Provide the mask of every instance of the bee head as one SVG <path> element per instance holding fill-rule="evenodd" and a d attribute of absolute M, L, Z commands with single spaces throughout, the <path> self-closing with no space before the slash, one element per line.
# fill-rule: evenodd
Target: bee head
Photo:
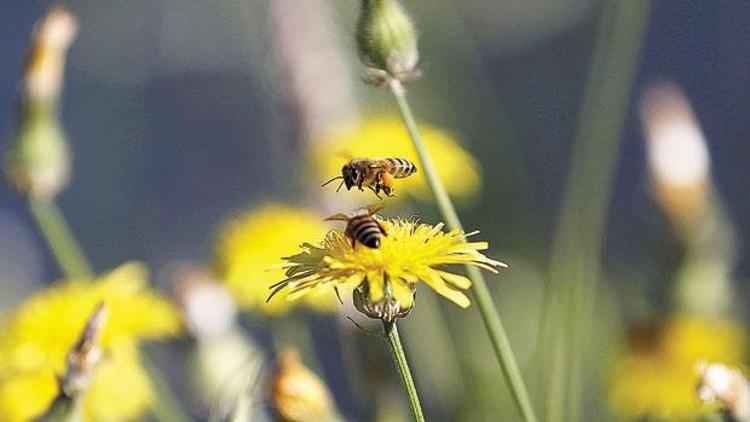
<path fill-rule="evenodd" d="M 342 167 L 342 172 L 343 180 L 346 186 L 347 190 L 350 190 L 358 181 L 359 176 L 360 178 L 359 172 L 356 168 L 350 165 L 346 165 Z"/>

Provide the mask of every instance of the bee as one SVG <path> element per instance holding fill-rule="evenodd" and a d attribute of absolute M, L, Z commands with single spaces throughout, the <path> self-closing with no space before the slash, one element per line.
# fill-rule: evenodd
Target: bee
<path fill-rule="evenodd" d="M 343 180 L 336 191 L 338 192 L 344 184 L 348 190 L 355 186 L 362 192 L 364 187 L 371 189 L 377 197 L 382 199 L 379 194 L 381 190 L 388 196 L 393 196 L 394 184 L 395 179 L 405 178 L 410 176 L 417 171 L 417 166 L 409 160 L 401 158 L 380 158 L 376 159 L 364 158 L 354 158 L 343 166 L 341 172 L 342 174 L 331 179 L 323 184 L 323 187 L 336 180 Z"/>
<path fill-rule="evenodd" d="M 379 205 L 371 205 L 366 208 L 359 209 L 350 214 L 339 213 L 327 218 L 326 221 L 345 221 L 347 224 L 345 230 L 345 234 L 352 242 L 352 247 L 355 247 L 357 242 L 369 248 L 376 249 L 380 247 L 382 237 L 387 235 L 386 230 L 382 223 L 373 216 L 380 211 L 383 207 Z"/>

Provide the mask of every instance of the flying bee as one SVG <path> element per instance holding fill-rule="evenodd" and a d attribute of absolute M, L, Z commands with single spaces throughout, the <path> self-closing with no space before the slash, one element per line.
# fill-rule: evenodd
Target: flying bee
<path fill-rule="evenodd" d="M 417 168 L 415 164 L 409 160 L 401 158 L 380 158 L 376 159 L 364 158 L 354 158 L 343 166 L 341 172 L 342 174 L 331 179 L 321 186 L 325 186 L 334 181 L 341 179 L 342 181 L 336 191 L 338 192 L 344 184 L 348 190 L 355 186 L 362 192 L 365 187 L 371 189 L 377 197 L 382 199 L 379 194 L 381 190 L 388 196 L 393 196 L 394 184 L 395 179 L 405 178 L 410 176 L 416 172 Z"/>
<path fill-rule="evenodd" d="M 382 237 L 387 235 L 386 230 L 382 223 L 373 216 L 383 208 L 381 205 L 371 205 L 366 208 L 359 209 L 350 214 L 339 213 L 327 218 L 326 221 L 345 221 L 347 224 L 345 230 L 345 234 L 352 242 L 352 248 L 358 242 L 369 248 L 376 249 L 380 247 Z"/>

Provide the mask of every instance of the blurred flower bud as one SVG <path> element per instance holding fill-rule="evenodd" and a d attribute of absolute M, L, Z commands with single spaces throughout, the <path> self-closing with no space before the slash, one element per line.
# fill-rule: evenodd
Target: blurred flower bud
<path fill-rule="evenodd" d="M 373 319 L 379 319 L 387 322 L 391 322 L 398 318 L 402 318 L 408 315 L 414 307 L 414 299 L 407 307 L 401 303 L 391 294 L 387 291 L 382 300 L 377 302 L 371 300 L 369 289 L 369 283 L 365 282 L 354 290 L 353 295 L 353 302 L 357 310 L 369 317 Z M 412 285 L 412 298 L 415 294 L 415 289 Z"/>
<path fill-rule="evenodd" d="M 655 197 L 673 222 L 683 231 L 690 230 L 704 216 L 708 203 L 708 196 L 710 189 L 710 160 L 705 138 L 698 124 L 692 109 L 686 97 L 678 87 L 666 83 L 651 88 L 647 91 L 642 102 L 640 111 L 647 141 L 648 159 Z"/>
<path fill-rule="evenodd" d="M 78 27 L 75 17 L 65 8 L 59 5 L 51 7 L 46 15 L 36 24 L 32 37 L 32 42 L 28 55 L 24 73 L 24 94 L 27 101 L 39 102 L 49 104 L 57 101 L 61 92 L 66 52 L 77 35 Z"/>
<path fill-rule="evenodd" d="M 750 385 L 747 380 L 740 371 L 728 367 L 722 364 L 714 363 L 710 364 L 703 362 L 698 365 L 698 371 L 700 375 L 700 380 L 697 389 L 698 398 L 702 401 L 711 403 L 718 402 L 724 407 L 734 420 L 747 422 L 750 421 Z"/>
<path fill-rule="evenodd" d="M 362 4 L 356 36 L 360 56 L 366 65 L 376 73 L 375 77 L 384 81 L 390 77 L 401 81 L 411 79 L 416 75 L 419 58 L 416 29 L 411 19 L 398 0 L 362 0 Z"/>
<path fill-rule="evenodd" d="M 258 382 L 264 364 L 262 354 L 252 340 L 243 333 L 236 323 L 237 308 L 229 292 L 204 268 L 197 264 L 186 262 L 175 267 L 173 275 L 175 295 L 181 306 L 186 326 L 197 342 L 191 352 L 189 363 L 195 390 L 194 395 L 198 401 L 212 412 L 210 419 L 228 420 L 232 415 L 232 420 L 256 420 L 255 409 L 249 404 L 261 399 L 254 394 L 253 386 Z"/>
<path fill-rule="evenodd" d="M 6 176 L 10 185 L 24 195 L 35 198 L 52 198 L 66 187 L 69 179 L 70 165 L 70 153 L 58 119 L 53 110 L 45 107 L 28 104 L 23 106 L 20 120 L 6 157 Z"/>
<path fill-rule="evenodd" d="M 186 325 L 191 334 L 200 340 L 209 340 L 214 337 L 220 336 L 234 328 L 237 311 L 236 306 L 229 292 L 203 268 L 198 265 L 185 263 L 176 268 L 174 278 L 176 295 L 182 307 Z"/>
<path fill-rule="evenodd" d="M 300 362 L 297 352 L 292 350 L 285 350 L 280 355 L 277 369 L 273 376 L 271 396 L 273 404 L 281 420 L 289 422 L 309 422 L 318 421 L 322 422 L 339 420 L 331 395 L 326 386 L 315 374 Z"/>
<path fill-rule="evenodd" d="M 6 175 L 10 184 L 24 195 L 36 198 L 51 198 L 60 192 L 67 184 L 69 177 L 70 155 L 57 112 L 57 105 L 61 90 L 66 53 L 77 32 L 77 25 L 74 17 L 65 9 L 56 5 L 36 24 L 24 72 L 24 83 L 17 126 L 7 155 Z"/>

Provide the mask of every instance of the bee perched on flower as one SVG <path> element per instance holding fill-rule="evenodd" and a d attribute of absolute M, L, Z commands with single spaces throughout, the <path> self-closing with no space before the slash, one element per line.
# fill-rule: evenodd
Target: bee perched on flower
<path fill-rule="evenodd" d="M 472 265 L 496 273 L 499 267 L 506 267 L 504 263 L 489 258 L 480 252 L 488 247 L 487 242 L 470 242 L 466 239 L 477 232 L 465 233 L 460 230 L 443 231 L 443 224 L 432 225 L 401 219 L 383 219 L 374 216 L 387 235 L 382 237 L 378 248 L 355 247 L 345 231 L 332 229 L 319 244 L 303 243 L 301 253 L 285 258 L 286 278 L 273 286 L 269 301 L 280 291 L 287 291 L 289 300 L 293 300 L 311 293 L 334 289 L 354 290 L 355 305 L 359 302 L 358 309 L 371 318 L 387 320 L 405 316 L 413 305 L 415 286 L 420 281 L 424 282 L 439 294 L 464 308 L 470 305 L 469 298 L 461 291 L 470 287 L 470 279 L 449 271 L 444 266 L 454 264 Z"/>

